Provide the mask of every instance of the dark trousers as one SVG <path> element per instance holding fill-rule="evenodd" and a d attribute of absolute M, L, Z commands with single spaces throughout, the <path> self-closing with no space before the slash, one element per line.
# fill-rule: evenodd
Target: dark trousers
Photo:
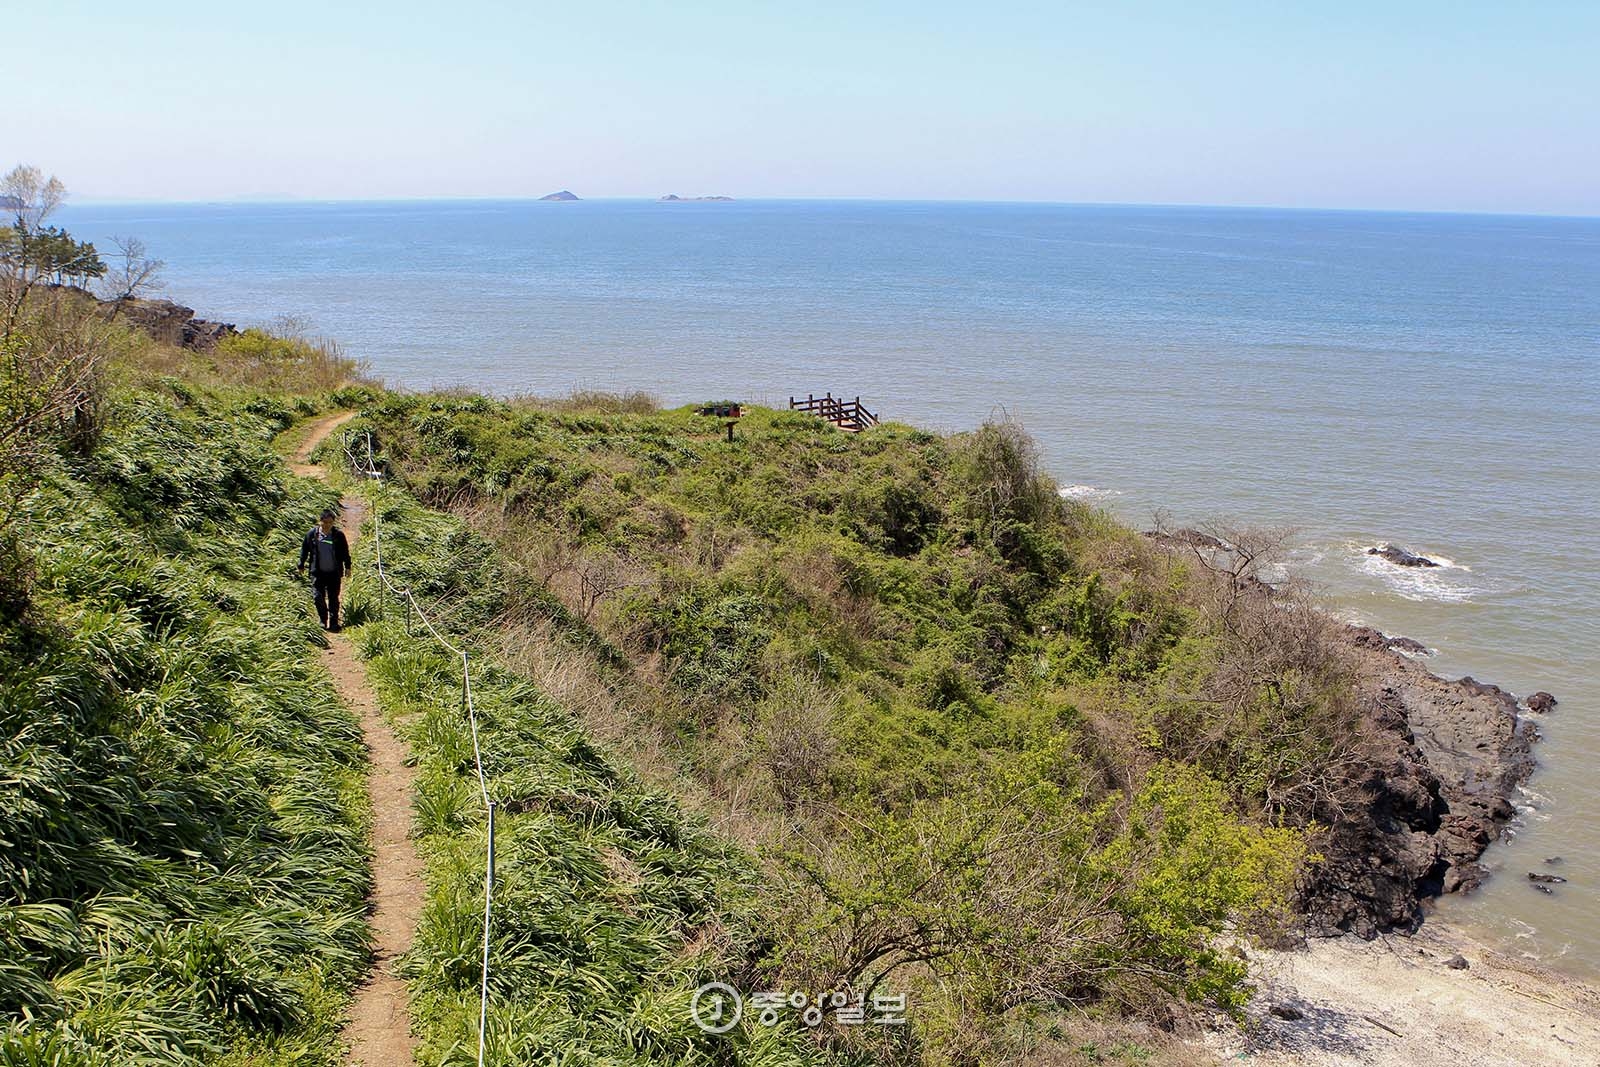
<path fill-rule="evenodd" d="M 340 592 L 342 577 L 341 572 L 326 573 L 313 571 L 314 601 L 319 618 L 324 626 L 339 626 Z"/>

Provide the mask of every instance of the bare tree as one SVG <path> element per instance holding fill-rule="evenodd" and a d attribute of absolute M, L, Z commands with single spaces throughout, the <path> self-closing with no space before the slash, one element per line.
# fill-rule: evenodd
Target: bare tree
<path fill-rule="evenodd" d="M 115 237 L 113 241 L 117 250 L 112 258 L 114 266 L 102 282 L 102 298 L 111 304 L 110 317 L 114 319 L 128 301 L 139 298 L 142 294 L 160 287 L 160 272 L 164 265 L 162 261 L 149 257 L 144 242 L 136 237 Z"/>
<path fill-rule="evenodd" d="M 0 231 L 0 297 L 4 302 L 4 317 L 0 327 L 0 526 L 7 524 L 13 505 L 28 488 L 41 460 L 61 442 L 77 448 L 89 447 L 98 431 L 102 365 L 109 347 L 105 321 L 83 301 L 63 294 L 61 299 L 44 300 L 32 291 L 65 261 L 52 252 L 68 235 L 45 224 L 67 196 L 65 187 L 57 177 L 46 178 L 38 168 L 19 165 L 0 178 L 0 208 L 11 223 Z"/>
<path fill-rule="evenodd" d="M 613 557 L 581 557 L 576 565 L 579 578 L 579 596 L 582 618 L 586 623 L 591 621 L 593 613 L 601 601 L 628 587 L 628 578 L 618 560 Z"/>
<path fill-rule="evenodd" d="M 1154 513 L 1155 527 L 1150 533 L 1170 546 L 1187 548 L 1204 572 L 1215 580 L 1211 583 L 1219 620 L 1226 631 L 1237 636 L 1239 606 L 1243 597 L 1271 594 L 1271 585 L 1262 577 L 1265 571 L 1282 561 L 1296 531 L 1287 527 L 1253 527 L 1222 520 L 1211 520 L 1193 528 L 1170 528 L 1168 515 L 1163 509 Z"/>
<path fill-rule="evenodd" d="M 19 165 L 0 178 L 0 204 L 13 221 L 5 231 L 0 231 L 0 295 L 5 303 L 4 339 L 9 340 L 16 329 L 21 310 L 31 291 L 44 275 L 45 270 L 37 249 L 44 238 L 44 224 L 66 198 L 65 186 L 56 176 L 45 178 L 42 171 L 33 166 Z"/>

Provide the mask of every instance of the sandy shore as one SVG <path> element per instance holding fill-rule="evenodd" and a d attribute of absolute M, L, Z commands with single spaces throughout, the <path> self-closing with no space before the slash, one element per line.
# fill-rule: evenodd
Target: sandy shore
<path fill-rule="evenodd" d="M 1206 1043 L 1225 1061 L 1289 1067 L 1544 1067 L 1600 1067 L 1600 988 L 1489 949 L 1446 925 L 1430 920 L 1418 935 L 1382 938 L 1368 942 L 1352 938 L 1316 940 L 1304 951 L 1252 952 L 1251 963 L 1260 985 L 1246 1027 L 1229 1026 L 1210 1035 Z M 1468 962 L 1466 969 L 1451 969 L 1445 962 L 1458 954 Z"/>

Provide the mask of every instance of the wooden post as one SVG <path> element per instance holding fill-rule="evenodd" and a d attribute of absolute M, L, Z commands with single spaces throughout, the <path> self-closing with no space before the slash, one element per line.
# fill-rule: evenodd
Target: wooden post
<path fill-rule="evenodd" d="M 726 423 L 727 435 L 727 440 L 730 444 L 734 442 L 734 433 L 735 423 L 731 420 Z"/>

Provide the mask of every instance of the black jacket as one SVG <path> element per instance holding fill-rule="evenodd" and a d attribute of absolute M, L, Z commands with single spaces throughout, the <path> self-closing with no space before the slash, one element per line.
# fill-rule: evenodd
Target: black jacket
<path fill-rule="evenodd" d="M 343 531 L 336 528 L 328 535 L 334 546 L 336 573 L 340 570 L 347 573 L 351 570 L 353 564 L 347 540 Z M 303 541 L 299 567 L 304 568 L 309 564 L 314 573 L 318 571 L 318 540 L 321 535 L 320 526 L 315 526 L 308 532 Z"/>

